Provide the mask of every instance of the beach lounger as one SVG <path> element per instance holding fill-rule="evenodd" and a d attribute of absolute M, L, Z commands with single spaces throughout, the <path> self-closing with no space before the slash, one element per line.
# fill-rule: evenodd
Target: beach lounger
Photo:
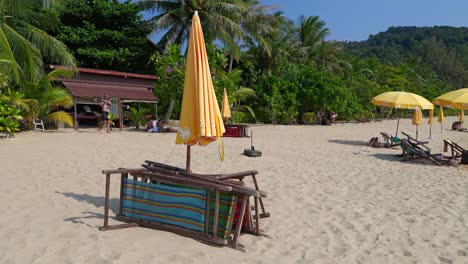
<path fill-rule="evenodd" d="M 401 139 L 401 148 L 402 148 L 405 159 L 405 160 L 424 159 L 428 160 L 435 164 L 439 166 L 445 164 L 447 165 L 450 164 L 450 159 L 440 153 L 435 154 L 431 154 L 429 149 L 424 149 L 419 145 L 414 144 L 409 141 L 406 139 Z"/>
<path fill-rule="evenodd" d="M 451 158 L 455 160 L 456 160 L 463 157 L 463 153 L 467 151 L 462 147 L 456 143 L 450 140 L 444 140 L 444 152 L 446 152 L 448 151 L 448 147 L 450 147 Z"/>
<path fill-rule="evenodd" d="M 408 141 L 416 145 L 425 145 L 429 143 L 429 141 L 421 141 L 417 140 L 408 134 L 402 131 L 401 133 L 405 136 L 406 136 Z"/>
<path fill-rule="evenodd" d="M 169 173 L 155 172 L 143 169 L 128 169 L 106 170 L 102 173 L 106 175 L 106 188 L 105 201 L 104 224 L 100 229 L 101 231 L 140 226 L 169 231 L 217 245 L 228 245 L 234 248 L 239 248 L 238 240 L 244 222 L 249 223 L 255 230 L 254 234 L 260 235 L 259 222 L 260 216 L 257 208 L 252 219 L 246 220 L 249 210 L 249 197 L 253 197 L 256 204 L 261 194 L 255 190 L 244 186 L 226 181 L 211 181 L 202 179 L 198 177 L 189 177 L 182 175 L 173 176 Z M 110 179 L 112 174 L 120 174 L 121 187 L 120 192 L 120 204 L 117 219 L 128 223 L 125 224 L 108 225 Z"/>
<path fill-rule="evenodd" d="M 145 164 L 141 166 L 146 167 L 144 168 L 154 171 L 160 171 L 165 172 L 172 171 L 176 173 L 176 175 L 181 174 L 191 177 L 197 176 L 202 177 L 204 176 L 213 178 L 217 180 L 238 180 L 242 183 L 246 176 L 247 177 L 251 177 L 255 188 L 259 193 L 264 194 L 259 188 L 256 176 L 258 173 L 258 171 L 254 170 L 235 173 L 229 174 L 203 174 L 187 173 L 185 169 L 165 164 L 153 161 L 145 160 Z M 260 215 L 261 218 L 265 218 L 270 216 L 270 213 L 266 212 L 265 208 L 263 203 L 262 196 L 258 198 L 261 208 L 262 212 Z"/>
<path fill-rule="evenodd" d="M 385 132 L 380 132 L 385 142 L 383 146 L 386 148 L 390 148 L 395 147 L 400 145 L 400 139 L 398 137 L 394 137 L 389 134 Z"/>

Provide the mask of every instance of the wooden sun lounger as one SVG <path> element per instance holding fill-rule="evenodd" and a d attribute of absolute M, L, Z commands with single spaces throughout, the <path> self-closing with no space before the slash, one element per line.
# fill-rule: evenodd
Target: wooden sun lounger
<path fill-rule="evenodd" d="M 402 131 L 401 132 L 402 134 L 407 137 L 407 140 L 413 144 L 422 146 L 422 148 L 425 148 L 430 149 L 426 146 L 424 146 L 430 142 L 428 141 L 421 141 L 417 140 L 408 134 Z"/>
<path fill-rule="evenodd" d="M 385 132 L 380 132 L 385 142 L 383 146 L 383 147 L 388 148 L 390 148 L 395 147 L 400 145 L 400 139 L 396 137 L 394 137 Z"/>
<path fill-rule="evenodd" d="M 450 164 L 450 160 L 448 157 L 444 156 L 440 153 L 435 154 L 431 154 L 429 150 L 424 149 L 419 145 L 414 144 L 409 141 L 410 140 L 405 139 L 401 139 L 401 147 L 403 151 L 405 158 L 405 160 L 424 159 L 428 160 L 435 164 L 439 166 L 445 164 Z"/>
<path fill-rule="evenodd" d="M 106 182 L 104 224 L 100 229 L 101 231 L 140 226 L 169 231 L 218 245 L 226 245 L 239 249 L 238 239 L 245 222 L 249 227 L 252 234 L 260 235 L 259 221 L 260 217 L 258 209 L 258 199 L 265 195 L 254 189 L 246 187 L 240 182 L 217 180 L 206 176 L 176 175 L 173 169 L 170 174 L 166 171 L 156 171 L 143 168 L 139 169 L 127 169 L 105 170 L 101 173 L 106 174 Z M 113 174 L 120 174 L 120 204 L 117 219 L 128 223 L 109 226 L 108 222 L 110 179 Z M 253 197 L 255 202 L 254 215 L 252 215 L 249 204 L 249 197 Z"/>
<path fill-rule="evenodd" d="M 466 150 L 462 147 L 456 143 L 450 140 L 444 140 L 444 152 L 447 152 L 448 147 L 450 147 L 451 153 L 451 158 L 456 160 L 457 159 L 462 158 L 463 154 Z"/>

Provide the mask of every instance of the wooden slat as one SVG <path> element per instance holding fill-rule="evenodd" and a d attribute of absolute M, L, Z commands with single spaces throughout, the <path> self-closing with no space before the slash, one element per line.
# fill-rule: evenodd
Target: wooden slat
<path fill-rule="evenodd" d="M 256 231 L 256 235 L 259 236 L 260 234 L 260 225 L 259 216 L 258 203 L 258 199 L 260 198 L 254 197 L 255 214 L 255 218 L 256 226 L 255 225 Z"/>
<path fill-rule="evenodd" d="M 212 191 L 207 191 L 206 201 L 205 218 L 205 224 L 204 229 L 205 227 L 205 233 L 208 234 L 209 234 L 209 228 L 210 210 L 211 192 Z"/>
<path fill-rule="evenodd" d="M 105 174 L 115 174 L 128 173 L 132 173 L 145 172 L 148 170 L 141 168 L 129 168 L 131 169 L 123 168 L 120 168 L 118 169 L 103 170 L 102 173 Z"/>
<path fill-rule="evenodd" d="M 120 224 L 104 227 L 100 227 L 99 230 L 102 231 L 113 230 L 127 228 L 134 227 L 136 227 L 140 226 L 136 223 L 128 223 L 124 224 Z"/>
<path fill-rule="evenodd" d="M 228 182 L 214 179 L 210 177 L 204 175 L 200 175 L 190 174 L 183 172 L 178 172 L 178 178 L 182 178 L 179 176 L 186 176 L 183 178 L 190 178 L 200 180 L 202 180 L 207 183 L 211 183 L 219 185 L 228 186 L 232 187 L 234 191 L 238 192 L 242 194 L 246 194 L 257 197 L 259 196 L 263 196 L 267 195 L 263 192 L 258 191 L 253 189 Z M 160 168 L 152 168 L 152 166 L 142 164 L 143 167 L 153 172 L 154 173 L 158 173 L 162 175 L 164 175 Z M 168 173 L 171 174 L 170 170 Z"/>
<path fill-rule="evenodd" d="M 223 239 L 217 238 L 219 239 L 214 239 L 210 236 L 206 234 L 192 230 L 187 229 L 167 224 L 151 221 L 144 220 L 136 218 L 122 216 L 118 216 L 117 219 L 123 221 L 132 223 L 136 223 L 141 226 L 152 228 L 160 230 L 172 232 L 180 235 L 204 241 L 218 245 L 226 245 L 227 241 Z"/>
<path fill-rule="evenodd" d="M 245 194 L 242 198 L 242 202 L 241 209 L 239 213 L 239 216 L 238 221 L 236 225 L 236 228 L 232 242 L 232 245 L 235 249 L 237 246 L 237 242 L 240 235 L 241 230 L 243 221 L 244 219 L 247 202 L 248 196 L 246 195 Z"/>
<path fill-rule="evenodd" d="M 217 189 L 221 191 L 231 192 L 233 187 L 206 182 L 199 181 L 182 177 L 177 177 L 165 175 L 158 173 L 150 172 L 152 173 L 146 172 L 148 173 L 143 173 L 131 174 L 140 176 L 147 177 L 167 183 L 172 184 L 187 184 L 196 187 L 211 189 Z"/>
<path fill-rule="evenodd" d="M 218 221 L 219 215 L 219 203 L 220 195 L 219 191 L 216 191 L 215 194 L 215 204 L 214 213 L 213 230 L 213 238 L 217 238 Z"/>
<path fill-rule="evenodd" d="M 106 174 L 106 179 L 105 196 L 105 200 L 104 217 L 104 226 L 102 227 L 107 227 L 108 225 L 108 215 L 109 207 L 109 203 L 110 179 L 110 174 Z"/>

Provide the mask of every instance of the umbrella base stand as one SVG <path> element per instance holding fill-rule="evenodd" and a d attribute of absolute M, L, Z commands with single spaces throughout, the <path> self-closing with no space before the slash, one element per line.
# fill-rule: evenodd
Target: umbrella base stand
<path fill-rule="evenodd" d="M 255 150 L 255 149 L 252 145 L 251 149 L 244 149 L 244 153 L 242 153 L 246 156 L 251 157 L 260 157 L 262 156 L 262 152 L 258 150 Z"/>

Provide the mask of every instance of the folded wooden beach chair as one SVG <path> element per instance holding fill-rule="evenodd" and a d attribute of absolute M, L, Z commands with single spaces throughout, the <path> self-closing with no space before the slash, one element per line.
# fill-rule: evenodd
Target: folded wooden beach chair
<path fill-rule="evenodd" d="M 251 215 L 248 205 L 251 196 L 257 205 L 262 194 L 254 189 L 246 187 L 238 182 L 222 181 L 213 179 L 207 180 L 197 176 L 190 177 L 179 174 L 151 171 L 143 167 L 142 169 L 128 169 L 106 170 L 102 173 L 106 175 L 106 184 L 104 224 L 100 231 L 140 226 L 169 231 L 203 241 L 219 245 L 228 245 L 234 248 L 239 248 L 238 240 L 244 222 L 248 223 L 256 235 L 260 235 L 259 221 L 260 217 L 258 206 L 254 206 L 255 212 Z M 120 202 L 116 219 L 127 222 L 126 224 L 108 225 L 110 179 L 112 174 L 120 174 Z"/>
<path fill-rule="evenodd" d="M 450 147 L 451 158 L 455 160 L 460 159 L 464 156 L 462 155 L 468 150 L 466 150 L 462 147 L 456 143 L 450 140 L 446 139 L 445 141 L 444 139 L 444 150 L 442 151 L 446 152 L 448 151 L 448 147 Z"/>
<path fill-rule="evenodd" d="M 385 132 L 380 132 L 385 142 L 383 146 L 386 148 L 390 148 L 395 147 L 400 145 L 400 139 L 398 137 L 394 137 L 389 134 Z"/>
<path fill-rule="evenodd" d="M 165 164 L 153 161 L 145 160 L 145 164 L 141 165 L 145 168 L 152 171 L 157 171 L 169 173 L 171 170 L 177 175 L 181 174 L 190 177 L 201 177 L 206 176 L 203 178 L 207 179 L 206 177 L 212 178 L 218 180 L 238 180 L 243 183 L 245 177 L 251 177 L 255 188 L 258 192 L 263 195 L 258 199 L 261 207 L 262 212 L 260 215 L 261 218 L 265 218 L 270 216 L 270 213 L 266 212 L 263 202 L 262 197 L 264 194 L 264 192 L 260 191 L 256 177 L 259 171 L 253 170 L 240 172 L 236 173 L 226 174 L 205 174 L 187 173 L 185 169 Z"/>
<path fill-rule="evenodd" d="M 403 151 L 404 157 L 405 155 L 405 160 L 424 159 L 428 160 L 435 164 L 439 166 L 444 164 L 446 165 L 450 164 L 450 159 L 440 153 L 435 154 L 431 154 L 429 149 L 425 149 L 421 148 L 421 145 L 417 145 L 412 143 L 406 139 L 401 139 L 401 147 Z"/>

